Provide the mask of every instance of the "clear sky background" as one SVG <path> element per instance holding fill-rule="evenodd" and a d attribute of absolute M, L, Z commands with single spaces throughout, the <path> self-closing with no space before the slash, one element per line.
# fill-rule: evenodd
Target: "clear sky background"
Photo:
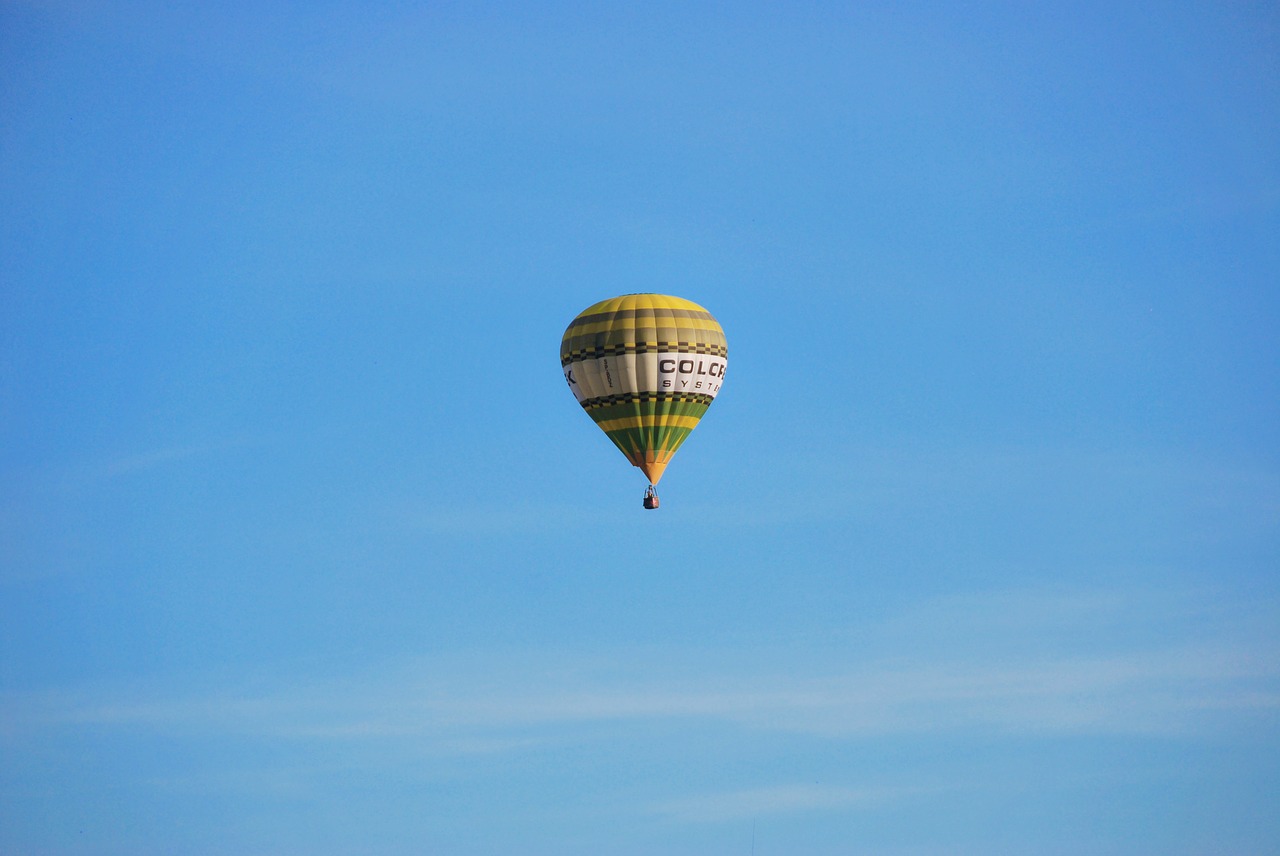
<path fill-rule="evenodd" d="M 874 3 L 191 3 L 4 0 L 0 24 L 0 852 L 19 854 L 1280 854 L 1280 11 L 1270 2 Z M 645 483 L 572 400 L 557 361 L 562 330 L 589 303 L 637 290 L 679 294 L 707 306 L 727 330 L 730 364 L 723 392 L 667 472 L 658 513 L 639 507 Z"/>

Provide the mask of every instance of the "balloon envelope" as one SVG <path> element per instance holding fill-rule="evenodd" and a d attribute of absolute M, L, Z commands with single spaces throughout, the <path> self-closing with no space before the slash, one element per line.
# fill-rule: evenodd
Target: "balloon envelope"
<path fill-rule="evenodd" d="M 566 329 L 561 346 L 561 361 L 566 380 L 579 403 L 633 465 L 642 469 L 652 485 L 658 482 L 672 456 L 694 428 L 722 387 L 727 363 L 727 346 L 724 332 L 713 316 L 698 304 L 678 297 L 654 294 L 630 294 L 602 301 L 581 312 Z"/>

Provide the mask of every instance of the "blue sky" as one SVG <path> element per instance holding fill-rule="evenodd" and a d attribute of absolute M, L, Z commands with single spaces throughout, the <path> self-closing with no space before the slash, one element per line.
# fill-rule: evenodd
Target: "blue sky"
<path fill-rule="evenodd" d="M 17 0 L 0 5 L 0 715 L 0 851 L 29 854 L 1119 854 L 1280 853 L 1280 338 L 1280 16 L 1270 3 L 187 4 Z M 556 354 L 564 326 L 589 303 L 637 290 L 679 294 L 711 309 L 727 331 L 731 360 L 724 390 L 663 478 L 661 511 L 640 509 L 644 484 L 565 390 Z"/>

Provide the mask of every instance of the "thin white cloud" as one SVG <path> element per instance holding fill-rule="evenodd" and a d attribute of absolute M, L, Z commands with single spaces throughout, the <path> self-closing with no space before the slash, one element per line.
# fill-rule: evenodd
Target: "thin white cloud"
<path fill-rule="evenodd" d="M 476 652 L 449 657 L 425 657 L 387 667 L 372 675 L 270 682 L 276 689 L 248 693 L 228 688 L 181 697 L 139 689 L 8 695 L 0 704 L 5 713 L 0 730 L 9 740 L 47 729 L 116 728 L 249 737 L 347 745 L 372 741 L 394 743 L 414 752 L 441 755 L 488 754 L 602 739 L 628 739 L 640 732 L 710 723 L 748 733 L 792 734 L 837 741 L 979 729 L 994 733 L 1190 735 L 1208 733 L 1248 719 L 1280 719 L 1280 643 L 1273 623 L 1246 605 L 1215 604 L 1201 592 L 1178 601 L 1170 595 L 1145 613 L 1135 613 L 1133 593 L 1079 592 L 999 592 L 933 602 L 883 623 L 876 659 L 865 654 L 867 633 L 820 650 L 811 645 L 780 652 L 647 649 L 585 656 L 551 652 Z M 1179 645 L 1125 626 L 1131 623 L 1158 625 Z"/>
<path fill-rule="evenodd" d="M 305 741 L 401 740 L 441 753 L 519 749 L 548 740 L 592 739 L 597 733 L 584 725 L 624 734 L 637 723 L 678 726 L 693 720 L 718 722 L 745 730 L 807 734 L 832 739 L 858 739 L 878 735 L 932 733 L 978 728 L 1004 732 L 1188 734 L 1215 728 L 1227 716 L 1280 714 L 1280 657 L 1232 648 L 1204 646 L 1092 658 L 1035 657 L 1015 665 L 914 660 L 863 667 L 826 675 L 737 674 L 673 675 L 664 680 L 633 675 L 590 676 L 550 686 L 514 676 L 502 687 L 478 685 L 461 675 L 447 681 L 425 681 L 398 673 L 378 681 L 338 681 L 256 697 L 217 695 L 197 699 L 120 702 L 68 698 L 31 705 L 10 698 L 11 733 L 31 728 L 84 726 L 233 733 Z M 501 660 L 472 663 L 477 670 L 503 672 Z"/>
<path fill-rule="evenodd" d="M 916 796 L 924 792 L 919 789 L 897 788 L 851 788 L 804 784 L 790 784 L 779 786 L 693 795 L 652 806 L 653 812 L 672 820 L 686 822 L 720 822 L 755 818 L 761 816 L 813 811 L 845 810 L 880 806 L 887 802 Z"/>
<path fill-rule="evenodd" d="M 380 509 L 379 518 L 407 531 L 447 535 L 453 537 L 482 535 L 544 533 L 562 527 L 565 520 L 574 520 L 576 525 L 600 519 L 600 512 L 585 511 L 566 505 L 519 504 L 515 506 L 480 505 L 468 507 L 444 507 L 414 500 Z"/>
<path fill-rule="evenodd" d="M 96 488 L 117 479 L 147 473 L 198 459 L 216 455 L 262 442 L 244 437 L 230 437 L 203 442 L 152 447 L 89 460 L 72 461 L 36 474 L 32 481 L 42 492 L 75 493 Z"/>
<path fill-rule="evenodd" d="M 937 601 L 903 613 L 868 632 L 889 640 L 895 656 L 870 660 L 860 656 L 867 636 L 836 642 L 837 651 L 697 651 L 650 648 L 584 655 L 561 652 L 479 652 L 421 657 L 357 676 L 256 680 L 251 690 L 223 685 L 184 693 L 140 686 L 0 694 L 0 743 L 21 754 L 82 734 L 176 741 L 188 746 L 240 747 L 224 767 L 207 770 L 169 770 L 157 789 L 264 794 L 265 798 L 322 792 L 335 777 L 450 775 L 451 762 L 521 764 L 624 744 L 648 753 L 660 746 L 679 752 L 710 730 L 740 748 L 791 742 L 839 753 L 866 741 L 987 735 L 1029 737 L 1154 735 L 1166 740 L 1195 740 L 1245 727 L 1274 728 L 1280 721 L 1280 645 L 1275 626 L 1250 609 L 1205 597 L 1169 598 L 1142 619 L 1165 627 L 1177 639 L 1204 638 L 1179 645 L 1142 645 L 1110 631 L 1133 616 L 1133 592 L 998 592 Z M 754 780 L 755 788 L 684 792 L 675 786 L 647 796 L 649 815 L 669 823 L 717 823 L 784 815 L 872 811 L 963 782 L 923 782 L 911 774 L 900 780 L 802 782 Z M 1071 631 L 1059 634 L 1054 645 L 1029 644 L 1045 624 L 1078 631 L 1090 645 L 1073 644 Z M 985 619 L 994 630 L 976 647 L 965 640 Z M 910 630 L 928 625 L 937 632 L 907 646 Z M 997 622 L 1014 605 L 1019 618 Z M 273 747 L 267 761 L 255 749 Z"/>
<path fill-rule="evenodd" d="M 194 445 L 190 446 L 178 446 L 156 449 L 140 453 L 122 456 L 107 462 L 99 467 L 95 474 L 103 478 L 111 478 L 147 470 L 204 454 L 218 447 L 210 445 Z"/>

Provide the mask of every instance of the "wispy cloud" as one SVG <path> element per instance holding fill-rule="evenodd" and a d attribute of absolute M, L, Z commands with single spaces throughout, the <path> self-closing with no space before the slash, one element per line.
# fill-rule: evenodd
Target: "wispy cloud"
<path fill-rule="evenodd" d="M 922 790 L 902 788 L 866 788 L 858 789 L 807 784 L 792 784 L 780 786 L 693 795 L 653 806 L 654 813 L 676 821 L 697 822 L 722 822 L 768 815 L 840 809 L 870 808 L 886 802 L 919 795 Z"/>
<path fill-rule="evenodd" d="M 591 658 L 553 653 L 480 652 L 448 658 L 426 657 L 382 669 L 379 675 L 291 682 L 269 692 L 249 693 L 229 689 L 177 698 L 143 691 L 8 697 L 9 736 L 36 729 L 97 727 L 221 733 L 300 741 L 397 741 L 416 751 L 443 754 L 509 752 L 551 742 L 587 741 L 632 732 L 638 723 L 679 729 L 696 720 L 754 732 L 790 733 L 835 740 L 980 729 L 1003 733 L 1192 734 L 1212 730 L 1243 717 L 1280 717 L 1280 646 L 1273 633 L 1231 634 L 1222 628 L 1252 626 L 1239 611 L 1196 625 L 1203 641 L 1187 641 L 1187 627 L 1179 627 L 1178 645 L 1115 635 L 1113 626 L 1130 615 L 1108 594 L 1065 594 L 1056 608 L 1048 595 L 998 593 L 922 607 L 920 615 L 895 620 L 922 631 L 923 640 L 891 657 L 862 658 L 856 644 L 825 651 L 792 651 L 760 658 L 754 652 L 620 651 Z M 1054 645 L 1045 645 L 1037 628 L 1057 622 L 1086 640 L 1074 644 L 1068 631 Z M 989 637 L 976 647 L 966 638 L 971 627 L 986 623 Z M 1012 604 L 1034 604 L 1019 623 L 1007 617 Z M 887 621 L 881 632 L 891 638 L 903 629 Z"/>
<path fill-rule="evenodd" d="M 71 474 L 67 473 L 67 479 L 76 483 L 88 483 L 119 478 L 246 446 L 251 442 L 243 438 L 229 438 L 205 442 L 164 446 L 124 453 L 80 467 Z"/>
<path fill-rule="evenodd" d="M 453 537 L 471 537 L 482 535 L 541 533 L 558 530 L 566 520 L 574 519 L 576 526 L 602 519 L 604 514 L 583 511 L 567 505 L 536 505 L 524 503 L 513 506 L 480 505 L 468 507 L 443 507 L 416 500 L 383 507 L 379 512 L 380 518 L 409 532 L 420 532 Z"/>
<path fill-rule="evenodd" d="M 1167 537 L 1173 532 L 1196 541 L 1219 542 L 1225 533 L 1270 533 L 1280 522 L 1280 475 L 1270 460 L 1223 455 L 1197 456 L 1182 450 L 1136 447 L 1097 449 L 1053 445 L 1016 447 L 961 444 L 918 448 L 889 445 L 841 446 L 820 455 L 818 447 L 805 446 L 803 454 L 779 450 L 772 466 L 763 472 L 724 465 L 714 476 L 724 493 L 715 501 L 690 509 L 701 524 L 737 528 L 883 518 L 890 509 L 894 519 L 939 521 L 977 517 L 996 527 L 1003 521 L 1025 521 L 1029 508 L 1057 529 L 1135 527 Z M 770 498 L 765 504 L 756 500 L 762 493 Z"/>

